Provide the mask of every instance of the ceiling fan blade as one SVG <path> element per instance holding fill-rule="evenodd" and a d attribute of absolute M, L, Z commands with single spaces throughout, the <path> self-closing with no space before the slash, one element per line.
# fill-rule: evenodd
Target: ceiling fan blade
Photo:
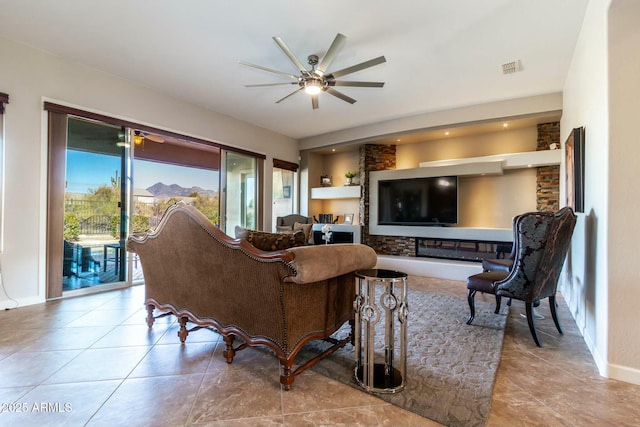
<path fill-rule="evenodd" d="M 275 83 L 261 84 L 257 84 L 245 85 L 245 87 L 267 87 L 271 86 L 290 85 L 294 85 L 299 84 L 296 82 L 287 82 L 283 83 Z"/>
<path fill-rule="evenodd" d="M 351 98 L 344 94 L 328 86 L 325 90 L 326 92 L 343 100 L 351 104 L 355 103 L 356 101 L 355 99 Z"/>
<path fill-rule="evenodd" d="M 143 134 L 144 138 L 150 141 L 158 143 L 164 143 L 165 141 L 165 139 L 161 136 L 156 134 L 144 133 Z"/>
<path fill-rule="evenodd" d="M 380 64 L 386 62 L 384 55 L 379 57 L 375 58 L 353 66 L 345 68 L 341 70 L 335 71 L 331 73 L 326 76 L 327 79 L 333 79 L 349 74 Z"/>
<path fill-rule="evenodd" d="M 293 95 L 301 90 L 305 89 L 301 87 L 301 88 L 298 89 L 282 98 L 276 101 L 275 103 L 279 103 L 284 100 Z"/>
<path fill-rule="evenodd" d="M 311 95 L 312 105 L 312 107 L 314 110 L 319 108 L 318 97 L 318 95 Z"/>
<path fill-rule="evenodd" d="M 324 56 L 320 61 L 316 69 L 324 74 L 337 54 L 338 54 L 343 47 L 346 42 L 346 38 L 343 34 L 338 33 L 327 51 Z"/>
<path fill-rule="evenodd" d="M 297 58 L 294 54 L 280 37 L 273 37 L 273 39 L 278 45 L 281 49 L 286 55 L 293 63 L 300 72 L 304 74 L 308 73 L 305 67 Z"/>
<path fill-rule="evenodd" d="M 274 73 L 290 78 L 298 80 L 298 76 L 293 75 L 293 74 L 280 71 L 269 68 L 254 64 L 242 61 L 237 61 L 240 63 L 239 64 L 247 66 Z"/>
<path fill-rule="evenodd" d="M 373 87 L 380 88 L 384 86 L 385 82 L 373 82 L 351 81 L 341 81 L 331 80 L 326 83 L 330 86 L 340 86 L 363 87 Z"/>

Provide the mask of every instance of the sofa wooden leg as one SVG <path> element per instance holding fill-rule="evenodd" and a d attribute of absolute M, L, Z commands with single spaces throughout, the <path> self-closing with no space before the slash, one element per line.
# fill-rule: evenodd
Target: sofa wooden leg
<path fill-rule="evenodd" d="M 146 321 L 149 328 L 152 328 L 152 326 L 155 320 L 155 318 L 153 315 L 155 307 L 153 304 L 148 304 L 147 307 L 147 314 Z"/>
<path fill-rule="evenodd" d="M 223 338 L 225 342 L 227 348 L 223 351 L 223 355 L 228 363 L 232 363 L 233 359 L 235 355 L 236 351 L 233 347 L 233 343 L 236 337 L 232 334 L 228 334 L 230 335 L 224 335 Z"/>
<path fill-rule="evenodd" d="M 177 334 L 181 342 L 184 343 L 189 333 L 189 332 L 186 327 L 186 326 L 188 319 L 187 317 L 180 317 L 179 321 L 180 327 L 180 328 Z"/>
<path fill-rule="evenodd" d="M 281 358 L 280 360 L 282 371 L 280 378 L 280 382 L 283 386 L 285 391 L 290 390 L 293 383 L 295 379 L 295 377 L 292 371 L 292 365 L 294 361 L 293 359 L 289 360 L 283 359 Z"/>

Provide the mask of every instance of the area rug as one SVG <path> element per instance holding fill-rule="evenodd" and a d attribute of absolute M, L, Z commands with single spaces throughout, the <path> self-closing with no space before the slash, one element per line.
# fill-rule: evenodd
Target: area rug
<path fill-rule="evenodd" d="M 473 325 L 466 325 L 469 307 L 465 298 L 414 291 L 408 292 L 409 315 L 408 324 L 406 388 L 397 394 L 385 394 L 375 393 L 380 399 L 448 426 L 485 426 L 488 417 L 493 387 L 501 353 L 508 307 L 504 306 L 500 314 L 493 314 L 496 305 L 476 300 L 476 315 Z M 313 366 L 314 371 L 353 387 L 361 389 L 354 379 L 354 348 L 350 344 Z M 303 350 L 317 352 L 324 344 L 314 341 Z"/>

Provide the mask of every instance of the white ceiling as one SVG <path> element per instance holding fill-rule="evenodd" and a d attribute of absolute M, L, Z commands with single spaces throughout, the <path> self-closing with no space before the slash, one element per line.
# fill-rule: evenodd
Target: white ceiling
<path fill-rule="evenodd" d="M 0 35 L 156 89 L 210 109 L 298 139 L 405 116 L 494 101 L 558 92 L 562 89 L 588 0 L 404 0 L 396 2 L 365 0 L 306 2 L 287 0 L 267 1 L 177 0 L 0 0 Z M 295 74 L 299 73 L 271 38 L 279 35 L 305 65 L 308 54 L 323 55 L 338 32 L 347 36 L 346 44 L 327 71 L 337 70 L 384 55 L 388 62 L 341 78 L 345 80 L 384 81 L 384 88 L 337 88 L 359 102 L 349 104 L 326 93 L 319 94 L 320 109 L 313 110 L 308 96 L 300 92 L 278 104 L 274 102 L 296 89 L 296 85 L 246 89 L 246 84 L 286 82 L 284 77 L 238 64 L 240 60 Z M 501 64 L 519 60 L 523 71 L 503 76 Z"/>

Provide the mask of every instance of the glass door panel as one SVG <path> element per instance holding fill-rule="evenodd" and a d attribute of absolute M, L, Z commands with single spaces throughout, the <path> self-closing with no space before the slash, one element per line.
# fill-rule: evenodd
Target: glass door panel
<path fill-rule="evenodd" d="M 224 207 L 225 211 L 224 232 L 231 236 L 235 236 L 235 226 L 251 229 L 255 229 L 257 225 L 257 162 L 255 157 L 245 155 L 233 152 L 226 152 L 225 161 L 226 170 L 225 177 L 225 200 Z"/>
<path fill-rule="evenodd" d="M 163 214 L 169 206 L 179 201 L 193 205 L 218 227 L 219 223 L 219 182 L 220 178 L 219 167 L 219 151 L 201 150 L 199 157 L 212 157 L 206 166 L 195 167 L 186 160 L 181 161 L 173 156 L 173 160 L 182 164 L 171 164 L 159 161 L 160 156 L 156 155 L 153 161 L 148 152 L 142 152 L 146 147 L 134 146 L 133 172 L 135 185 L 132 190 L 132 220 L 131 225 L 133 233 L 154 230 L 157 226 Z M 132 279 L 134 283 L 143 279 L 141 267 L 134 254 L 132 261 Z M 159 151 L 167 148 L 171 142 L 167 141 L 152 148 Z M 191 146 L 191 150 L 197 150 Z"/>
<path fill-rule="evenodd" d="M 294 198 L 295 190 L 294 186 L 296 173 L 290 170 L 273 167 L 273 185 L 272 198 L 273 202 L 272 217 L 272 226 L 274 232 L 277 217 L 282 217 L 294 213 Z"/>
<path fill-rule="evenodd" d="M 127 150 L 124 131 L 120 128 L 92 121 L 69 117 L 66 155 L 64 221 L 63 291 L 71 290 L 124 281 L 126 277 L 126 269 L 124 243 L 127 222 L 126 205 L 126 187 L 122 172 L 126 170 Z"/>

